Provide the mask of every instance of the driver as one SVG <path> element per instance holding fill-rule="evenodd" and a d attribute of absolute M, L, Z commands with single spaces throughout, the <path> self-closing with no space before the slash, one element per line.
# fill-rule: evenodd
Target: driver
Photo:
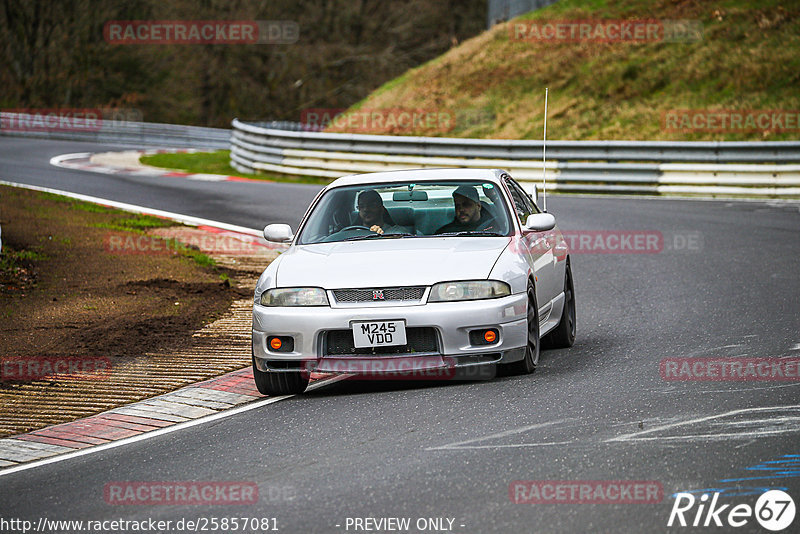
<path fill-rule="evenodd" d="M 364 226 L 379 234 L 390 233 L 404 233 L 409 232 L 407 228 L 401 226 L 397 226 L 388 211 L 384 206 L 380 195 L 376 190 L 369 189 L 363 191 L 359 194 L 357 202 L 358 214 L 354 225 Z"/>
<path fill-rule="evenodd" d="M 481 230 L 492 230 L 494 225 L 494 219 L 487 211 L 482 209 L 482 204 L 480 203 L 477 191 L 473 186 L 462 185 L 455 189 L 452 195 L 454 200 L 455 210 L 455 216 L 453 221 L 439 228 L 435 234 Z"/>

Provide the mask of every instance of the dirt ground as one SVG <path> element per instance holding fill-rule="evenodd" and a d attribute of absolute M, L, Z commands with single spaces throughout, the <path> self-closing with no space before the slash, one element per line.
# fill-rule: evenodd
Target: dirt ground
<path fill-rule="evenodd" d="M 68 389 L 85 398 L 90 413 L 169 389 L 169 385 L 117 396 L 112 382 L 99 377 L 40 376 L 20 370 L 19 362 L 51 363 L 76 361 L 107 362 L 112 369 L 145 368 L 153 354 L 167 355 L 190 346 L 193 334 L 204 325 L 224 315 L 234 301 L 249 297 L 251 291 L 235 283 L 238 272 L 214 264 L 211 259 L 195 251 L 175 253 L 175 247 L 163 247 L 164 241 L 145 233 L 156 227 L 174 226 L 171 222 L 121 212 L 52 195 L 0 186 L 0 219 L 3 247 L 0 257 L 0 365 L 0 436 L 21 432 L 69 419 L 84 412 L 59 416 L 59 405 L 49 405 L 41 409 L 52 411 L 52 417 L 32 416 L 28 423 L 20 424 L 18 411 L 34 394 L 42 400 Z M 129 236 L 146 245 L 122 254 L 112 246 L 114 237 Z M 211 376 L 230 370 L 231 365 L 203 365 L 203 375 Z M 234 368 L 249 360 L 249 353 L 237 358 Z"/>

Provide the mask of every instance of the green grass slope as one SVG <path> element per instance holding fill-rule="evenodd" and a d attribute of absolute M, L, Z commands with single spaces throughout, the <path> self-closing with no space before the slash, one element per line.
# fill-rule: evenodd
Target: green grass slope
<path fill-rule="evenodd" d="M 425 130 L 386 126 L 372 133 L 488 138 L 541 139 L 545 86 L 550 88 L 547 138 L 582 140 L 783 140 L 800 138 L 800 124 L 796 124 L 800 107 L 800 1 L 688 0 L 562 0 L 555 4 L 496 27 L 452 49 L 442 56 L 391 81 L 353 108 L 362 110 L 397 109 L 439 110 L 457 117 L 454 129 Z M 511 39 L 509 25 L 525 20 L 556 21 L 585 19 L 629 19 L 690 20 L 703 26 L 700 40 L 681 42 L 531 42 Z M 793 128 L 782 132 L 772 125 L 745 125 L 738 132 L 726 127 L 711 131 L 668 130 L 663 115 L 672 110 L 712 111 L 785 110 L 794 113 Z M 328 131 L 344 131 L 348 129 L 332 127 Z"/>

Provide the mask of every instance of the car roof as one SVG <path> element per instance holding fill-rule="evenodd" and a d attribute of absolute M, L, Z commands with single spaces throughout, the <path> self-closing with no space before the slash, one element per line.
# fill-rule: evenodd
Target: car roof
<path fill-rule="evenodd" d="M 441 169 L 416 169 L 349 175 L 337 179 L 327 186 L 327 188 L 354 185 L 384 183 L 398 181 L 409 181 L 422 182 L 427 181 L 470 180 L 487 181 L 495 183 L 499 182 L 501 174 L 506 172 L 498 169 L 439 168 Z"/>

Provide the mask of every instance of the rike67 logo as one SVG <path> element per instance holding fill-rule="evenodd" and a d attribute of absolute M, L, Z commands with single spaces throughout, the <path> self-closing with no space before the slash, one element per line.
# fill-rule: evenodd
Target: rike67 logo
<path fill-rule="evenodd" d="M 716 491 L 711 498 L 708 493 L 704 493 L 699 499 L 690 493 L 677 493 L 667 524 L 668 527 L 677 526 L 707 527 L 712 526 L 720 527 L 725 526 L 736 528 L 752 523 L 753 519 L 762 527 L 770 531 L 782 531 L 792 524 L 795 517 L 795 504 L 791 496 L 780 490 L 770 490 L 759 496 L 754 507 L 744 503 L 736 504 L 718 504 L 718 500 L 721 494 Z"/>

